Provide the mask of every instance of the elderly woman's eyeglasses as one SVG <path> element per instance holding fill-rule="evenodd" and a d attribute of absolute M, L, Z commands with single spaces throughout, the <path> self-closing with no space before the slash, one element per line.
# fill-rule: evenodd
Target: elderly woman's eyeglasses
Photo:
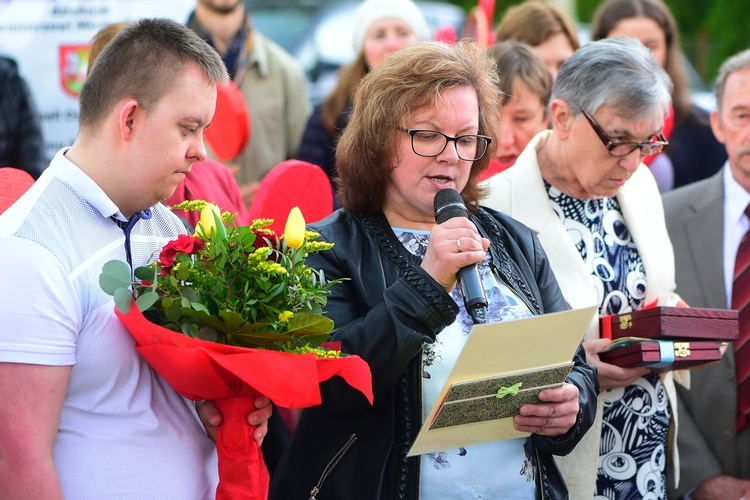
<path fill-rule="evenodd" d="M 639 148 L 641 156 L 649 156 L 659 154 L 667 147 L 669 143 L 663 134 L 659 134 L 656 141 L 646 142 L 641 143 L 635 142 L 615 142 L 607 135 L 603 129 L 583 108 L 579 108 L 606 148 L 611 156 L 620 157 L 627 156 Z"/>
<path fill-rule="evenodd" d="M 456 137 L 451 137 L 437 131 L 418 129 L 409 129 L 401 127 L 397 127 L 398 130 L 408 133 L 411 137 L 411 144 L 413 152 L 419 156 L 428 157 L 434 157 L 440 155 L 444 150 L 449 141 L 453 141 L 459 158 L 465 161 L 477 161 L 483 157 L 492 139 L 489 137 L 481 135 L 463 135 Z"/>

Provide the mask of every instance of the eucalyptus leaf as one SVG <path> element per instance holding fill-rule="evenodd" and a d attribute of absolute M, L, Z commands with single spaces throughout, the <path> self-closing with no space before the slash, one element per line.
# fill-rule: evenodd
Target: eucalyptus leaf
<path fill-rule="evenodd" d="M 115 291 L 114 296 L 114 300 L 117 308 L 121 313 L 126 314 L 130 311 L 133 297 L 131 291 L 125 288 L 120 288 Z"/>
<path fill-rule="evenodd" d="M 155 291 L 149 290 L 140 295 L 136 300 L 136 303 L 140 311 L 145 311 L 155 304 L 159 297 L 159 296 Z"/>
<path fill-rule="evenodd" d="M 165 314 L 168 321 L 176 323 L 179 321 L 182 316 L 182 309 L 178 303 L 174 302 L 170 307 L 165 308 Z"/>
<path fill-rule="evenodd" d="M 199 311 L 205 312 L 206 314 L 210 314 L 210 313 L 206 306 L 198 302 L 192 302 L 191 305 L 194 310 Z"/>
<path fill-rule="evenodd" d="M 187 264 L 182 264 L 177 267 L 177 278 L 182 281 L 185 281 L 189 279 L 190 275 L 190 270 Z"/>
<path fill-rule="evenodd" d="M 199 329 L 200 334 L 200 338 L 207 341 L 216 342 L 218 337 L 216 329 L 208 326 L 204 326 Z"/>
<path fill-rule="evenodd" d="M 129 265 L 121 261 L 114 260 L 108 262 L 103 266 L 102 271 L 99 277 L 99 282 L 100 286 L 104 292 L 110 295 L 114 295 L 119 288 L 128 288 L 132 285 L 131 272 Z"/>
<path fill-rule="evenodd" d="M 142 266 L 135 269 L 134 274 L 135 277 L 140 280 L 144 280 L 153 283 L 155 282 L 158 276 L 157 271 L 149 267 Z"/>

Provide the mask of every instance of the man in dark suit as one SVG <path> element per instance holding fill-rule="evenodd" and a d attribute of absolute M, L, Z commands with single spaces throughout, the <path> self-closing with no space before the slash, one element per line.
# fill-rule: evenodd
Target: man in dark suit
<path fill-rule="evenodd" d="M 741 240 L 750 227 L 750 221 L 745 211 L 750 203 L 750 49 L 726 60 L 716 81 L 717 110 L 710 115 L 712 128 L 718 140 L 725 145 L 729 158 L 720 172 L 709 178 L 666 193 L 663 198 L 667 225 L 674 248 L 676 269 L 677 291 L 691 307 L 737 308 L 732 302 L 735 260 Z M 691 390 L 678 387 L 679 421 L 678 445 L 681 463 L 679 488 L 670 490 L 670 497 L 677 498 L 688 493 L 693 500 L 750 498 L 750 424 L 737 417 L 738 403 L 738 385 L 743 376 L 735 354 L 734 346 L 730 345 L 722 360 L 704 369 L 691 371 Z M 742 395 L 750 391 L 750 382 L 741 386 Z"/>

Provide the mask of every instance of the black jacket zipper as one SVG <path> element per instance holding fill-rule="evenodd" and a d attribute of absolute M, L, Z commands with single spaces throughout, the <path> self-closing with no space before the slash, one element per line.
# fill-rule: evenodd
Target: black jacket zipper
<path fill-rule="evenodd" d="M 322 473 L 316 486 L 311 490 L 309 500 L 316 500 L 316 496 L 320 491 L 320 489 L 328 476 L 338 464 L 346 453 L 357 439 L 356 434 L 352 434 L 342 447 L 337 452 L 329 462 Z"/>

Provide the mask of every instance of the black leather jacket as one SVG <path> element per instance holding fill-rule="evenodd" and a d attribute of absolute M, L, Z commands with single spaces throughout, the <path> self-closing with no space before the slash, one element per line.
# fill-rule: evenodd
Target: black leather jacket
<path fill-rule="evenodd" d="M 45 154 L 40 118 L 36 110 L 31 93 L 26 83 L 20 76 L 16 62 L 10 59 L 0 57 L 0 167 L 15 167 L 26 171 L 37 179 L 50 163 Z"/>
<path fill-rule="evenodd" d="M 276 500 L 307 499 L 419 499 L 420 457 L 405 457 L 422 424 L 422 390 L 420 353 L 424 343 L 432 343 L 441 331 L 455 320 L 458 309 L 451 296 L 413 261 L 390 229 L 383 214 L 352 216 L 340 210 L 323 221 L 312 226 L 324 239 L 335 243 L 333 250 L 312 255 L 308 261 L 312 267 L 322 269 L 328 278 L 348 277 L 347 281 L 334 287 L 326 309 L 338 328 L 331 339 L 341 341 L 343 352 L 358 354 L 369 363 L 373 377 L 374 405 L 370 406 L 364 397 L 337 378 L 322 384 L 323 404 L 303 411 L 291 441 L 273 477 L 270 498 Z M 566 309 L 565 303 L 538 239 L 529 229 L 511 218 L 491 210 L 481 210 L 472 220 L 483 235 L 489 238 L 492 265 L 502 279 L 538 314 Z M 567 489 L 552 456 L 568 454 L 594 421 L 598 388 L 595 368 L 584 364 L 580 348 L 568 380 L 580 390 L 580 409 L 576 425 L 565 435 L 555 438 L 531 435 L 537 461 L 536 469 L 537 498 L 556 499 L 567 498 Z"/>

